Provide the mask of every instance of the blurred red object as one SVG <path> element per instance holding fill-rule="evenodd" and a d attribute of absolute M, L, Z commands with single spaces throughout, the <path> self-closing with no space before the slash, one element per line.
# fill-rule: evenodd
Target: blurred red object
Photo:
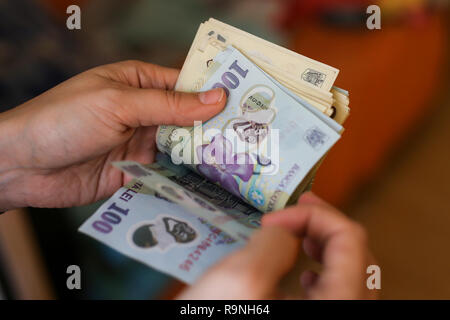
<path fill-rule="evenodd" d="M 344 8 L 351 9 L 349 8 L 360 9 L 365 8 L 372 3 L 377 1 L 359 0 L 278 0 L 280 3 L 281 11 L 277 19 L 278 25 L 282 28 L 288 30 L 297 25 L 300 21 L 304 22 L 308 20 L 314 20 L 325 12 L 329 12 L 335 10 L 340 10 Z"/>
<path fill-rule="evenodd" d="M 67 8 L 71 5 L 77 5 L 81 7 L 84 3 L 88 1 L 89 0 L 38 0 L 37 2 L 41 3 L 52 15 L 58 19 L 65 19 L 67 18 L 67 14 L 66 12 Z"/>
<path fill-rule="evenodd" d="M 314 23 L 302 24 L 301 29 L 293 30 L 293 36 L 290 48 L 300 53 L 340 69 L 336 85 L 350 91 L 350 100 L 351 114 L 345 125 L 346 129 L 342 138 L 330 152 L 318 172 L 313 190 L 334 204 L 341 205 L 351 198 L 352 193 L 359 185 L 372 177 L 384 162 L 388 154 L 393 151 L 409 130 L 420 121 L 427 111 L 431 108 L 434 94 L 445 85 L 442 75 L 446 69 L 445 50 L 447 46 L 448 26 L 445 21 L 445 16 L 437 13 L 429 17 L 426 22 L 414 27 L 407 23 L 382 26 L 382 30 L 372 31 L 362 28 L 358 30 L 342 28 L 333 28 Z"/>

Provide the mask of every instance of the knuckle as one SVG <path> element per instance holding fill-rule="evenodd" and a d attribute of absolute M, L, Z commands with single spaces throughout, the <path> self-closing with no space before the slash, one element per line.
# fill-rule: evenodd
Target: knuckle
<path fill-rule="evenodd" d="M 361 224 L 352 221 L 352 222 L 349 223 L 349 227 L 352 233 L 355 237 L 357 239 L 362 243 L 366 245 L 368 242 L 368 235 L 366 230 Z"/>
<path fill-rule="evenodd" d="M 174 117 L 180 115 L 182 110 L 181 105 L 182 96 L 180 92 L 166 90 L 165 93 L 166 98 L 168 107 L 170 111 Z"/>
<path fill-rule="evenodd" d="M 130 67 L 134 67 L 138 65 L 139 65 L 140 61 L 135 59 L 127 59 L 129 60 L 125 60 L 120 63 L 124 65 L 125 66 Z"/>
<path fill-rule="evenodd" d="M 234 288 L 233 292 L 234 291 L 243 294 L 248 295 L 253 297 L 258 294 L 259 281 L 258 280 L 257 275 L 254 271 L 254 269 L 244 268 L 240 268 L 239 270 L 231 269 L 223 270 L 220 276 L 222 277 L 223 283 Z"/>
<path fill-rule="evenodd" d="M 244 271 L 240 276 L 238 276 L 236 281 L 238 281 L 242 291 L 246 291 L 253 290 L 252 295 L 253 295 L 257 294 L 259 290 L 257 289 L 260 287 L 260 283 L 261 279 L 259 279 L 258 274 L 255 270 L 256 269 L 246 269 L 245 273 Z"/>
<path fill-rule="evenodd" d="M 124 90 L 118 87 L 110 86 L 109 86 L 102 89 L 100 95 L 103 97 L 104 101 L 108 101 L 111 105 L 115 106 L 119 106 L 121 105 L 120 101 L 124 94 Z"/>
<path fill-rule="evenodd" d="M 125 99 L 126 91 L 124 88 L 110 86 L 102 89 L 100 93 L 102 99 L 102 103 L 98 107 L 103 110 L 116 120 L 120 122 L 127 122 L 129 117 L 129 111 L 130 103 L 129 99 L 128 99 Z M 129 103 L 124 103 L 125 100 Z"/>
<path fill-rule="evenodd" d="M 240 251 L 235 254 L 225 261 L 222 265 L 219 271 L 222 277 L 228 282 L 233 283 L 243 288 L 253 288 L 257 282 L 257 276 L 254 271 L 254 269 L 245 264 L 249 262 L 245 251 Z"/>
<path fill-rule="evenodd" d="M 318 204 L 309 204 L 309 207 L 311 214 L 316 215 L 321 213 L 327 210 L 329 210 L 322 205 Z"/>
<path fill-rule="evenodd" d="M 319 216 L 327 212 L 328 211 L 330 211 L 330 209 L 320 204 L 309 204 L 302 208 L 305 208 L 307 213 L 312 217 L 313 216 Z"/>

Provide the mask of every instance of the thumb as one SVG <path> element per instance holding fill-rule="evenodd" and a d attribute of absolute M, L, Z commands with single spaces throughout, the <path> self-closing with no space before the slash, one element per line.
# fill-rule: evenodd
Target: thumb
<path fill-rule="evenodd" d="M 226 97 L 225 92 L 222 88 L 218 88 L 203 92 L 197 93 L 190 93 L 159 89 L 145 89 L 129 88 L 124 94 L 120 103 L 120 118 L 125 122 L 124 124 L 130 127 L 161 125 L 165 124 L 169 125 L 188 126 L 192 126 L 195 121 L 206 121 L 221 111 L 224 107 L 226 103 Z"/>

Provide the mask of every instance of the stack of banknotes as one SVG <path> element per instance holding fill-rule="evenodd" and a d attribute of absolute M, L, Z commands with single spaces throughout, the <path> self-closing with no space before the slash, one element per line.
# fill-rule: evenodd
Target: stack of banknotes
<path fill-rule="evenodd" d="M 188 283 L 192 283 L 211 266 L 227 255 L 243 246 L 259 225 L 263 213 L 281 209 L 297 200 L 300 194 L 310 187 L 315 173 L 328 151 L 340 137 L 343 130 L 343 123 L 349 114 L 349 96 L 347 91 L 333 86 L 338 70 L 211 18 L 200 25 L 176 84 L 176 91 L 206 91 L 220 86 L 227 93 L 227 104 L 222 112 L 208 121 L 191 127 L 159 126 L 156 142 L 160 151 L 154 164 L 143 164 L 127 161 L 112 164 L 135 179 L 115 193 L 80 227 L 80 231 L 128 256 Z"/>

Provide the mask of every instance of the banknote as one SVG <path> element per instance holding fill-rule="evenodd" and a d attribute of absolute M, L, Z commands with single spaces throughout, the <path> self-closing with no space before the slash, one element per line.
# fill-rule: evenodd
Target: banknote
<path fill-rule="evenodd" d="M 213 204 L 229 215 L 240 222 L 250 227 L 260 227 L 261 212 L 240 198 L 236 196 L 192 170 L 189 169 L 185 166 L 173 164 L 169 156 L 162 153 L 157 153 L 156 158 L 156 163 L 147 165 L 146 167 L 156 171 L 160 174 L 175 182 L 182 187 Z"/>
<path fill-rule="evenodd" d="M 191 135 L 179 140 L 179 129 L 175 127 L 160 128 L 157 138 L 157 145 L 160 150 L 176 158 L 179 150 L 190 150 L 193 146 L 197 146 L 191 153 L 191 163 L 184 163 L 195 171 L 240 197 L 262 212 L 277 210 L 283 208 L 298 185 L 313 167 L 340 137 L 339 132 L 340 125 L 329 118 L 325 121 L 312 112 L 297 98 L 275 80 L 254 64 L 232 45 L 215 57 L 214 61 L 219 65 L 200 90 L 204 91 L 216 87 L 223 87 L 227 92 L 228 98 L 225 110 L 202 125 L 203 131 L 218 132 L 208 140 L 203 135 L 195 134 L 195 128 L 185 128 Z M 215 163 L 203 164 L 209 149 L 217 149 L 221 145 L 225 146 L 221 154 L 215 153 Z M 222 157 L 248 159 L 247 163 L 240 164 L 234 163 L 221 167 Z M 246 149 L 243 153 L 237 146 L 239 142 L 246 144 Z"/>
<path fill-rule="evenodd" d="M 200 25 L 185 61 L 175 88 L 181 91 L 197 91 L 201 87 L 210 62 L 217 53 L 225 49 L 227 45 L 233 45 L 254 63 L 296 94 L 302 97 L 322 112 L 334 118 L 342 124 L 348 116 L 349 111 L 348 106 L 342 103 L 335 103 L 337 92 L 331 89 L 339 70 L 281 47 L 212 18 Z"/>
<path fill-rule="evenodd" d="M 207 194 L 204 189 L 210 186 L 201 184 L 206 180 L 198 175 L 189 174 L 171 173 L 165 168 L 161 171 L 161 166 L 157 164 L 153 166 L 144 166 L 136 162 L 129 161 L 113 162 L 112 164 L 134 178 L 138 179 L 142 184 L 170 201 L 178 204 L 187 210 L 216 226 L 238 241 L 244 241 L 248 240 L 252 232 L 259 226 L 260 222 L 261 213 L 246 204 L 235 197 L 231 198 L 229 192 L 221 191 L 216 185 L 215 192 Z"/>
<path fill-rule="evenodd" d="M 129 257 L 170 275 L 186 283 L 192 283 L 211 266 L 227 255 L 243 246 L 244 242 L 236 240 L 220 229 L 175 203 L 147 188 L 140 181 L 134 180 L 129 184 L 117 190 L 115 194 L 109 199 L 80 227 L 79 231 L 103 243 Z"/>
<path fill-rule="evenodd" d="M 239 48 L 247 56 L 267 65 L 271 65 L 287 74 L 292 74 L 298 81 L 311 88 L 327 91 L 330 90 L 338 74 L 339 70 L 325 64 L 309 58 L 272 43 L 229 25 L 212 18 L 205 23 L 201 25 L 197 33 L 197 36 L 193 43 L 194 47 L 193 50 L 201 50 L 206 46 L 209 41 L 214 40 L 219 45 L 226 46 L 233 45 Z M 189 76 L 190 72 L 186 69 L 186 73 L 180 75 L 180 77 Z M 188 59 L 191 57 L 188 52 Z"/>
<path fill-rule="evenodd" d="M 338 132 L 341 132 L 343 128 L 336 120 L 331 118 L 316 108 L 303 96 L 295 94 L 295 93 L 291 88 L 287 87 L 276 79 L 266 72 L 261 67 L 261 69 L 272 82 L 281 89 L 309 110 L 335 130 Z M 221 66 L 223 62 L 222 60 L 227 57 L 228 51 L 224 50 L 219 52 L 211 62 L 204 76 L 202 77 L 200 82 L 201 84 L 198 89 L 200 90 L 209 79 L 217 70 Z M 345 92 L 347 91 L 342 91 L 342 89 L 337 88 L 332 90 L 336 91 L 335 95 L 339 95 L 339 101 L 345 103 L 345 99 L 349 100 L 348 99 L 348 91 L 346 97 Z"/>

